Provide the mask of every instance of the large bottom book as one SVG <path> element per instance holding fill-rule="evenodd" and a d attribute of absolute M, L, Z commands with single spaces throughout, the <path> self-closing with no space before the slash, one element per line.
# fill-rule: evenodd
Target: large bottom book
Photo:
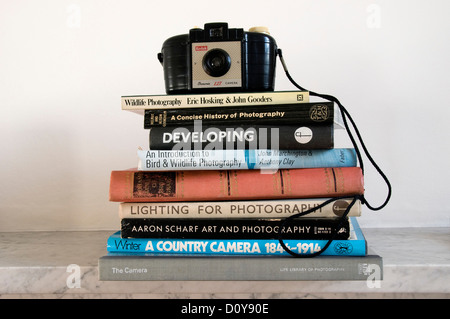
<path fill-rule="evenodd" d="M 382 274 L 383 270 L 382 257 L 374 253 L 363 256 L 352 257 L 348 256 L 319 256 L 312 258 L 296 258 L 285 256 L 222 256 L 162 255 L 130 254 L 111 253 L 99 258 L 99 281 L 155 281 L 162 280 L 169 281 L 173 280 L 190 281 L 194 280 L 203 281 L 224 281 L 235 280 L 258 281 L 275 280 L 281 281 L 302 280 L 325 280 L 329 281 L 342 280 L 382 280 Z"/>

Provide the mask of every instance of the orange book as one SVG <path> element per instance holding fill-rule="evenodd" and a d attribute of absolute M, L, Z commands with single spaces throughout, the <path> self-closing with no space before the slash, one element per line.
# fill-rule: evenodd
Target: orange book
<path fill-rule="evenodd" d="M 359 195 L 364 193 L 364 184 L 362 170 L 358 167 L 343 167 L 335 168 L 280 169 L 273 173 L 263 173 L 259 170 L 227 170 L 155 172 L 133 170 L 111 171 L 109 197 L 110 201 L 119 202 L 152 202 L 244 200 L 295 198 L 330 197 Z"/>

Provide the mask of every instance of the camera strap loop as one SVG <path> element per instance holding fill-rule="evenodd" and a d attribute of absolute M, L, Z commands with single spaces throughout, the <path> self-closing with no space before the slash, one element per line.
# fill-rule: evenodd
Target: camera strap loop
<path fill-rule="evenodd" d="M 345 128 L 351 141 L 357 155 L 361 170 L 364 176 L 364 165 L 361 153 L 356 140 L 351 131 L 347 119 L 348 118 L 362 148 L 367 158 L 386 183 L 388 190 L 385 201 L 380 205 L 376 207 L 369 204 L 364 195 L 357 195 L 344 198 L 352 198 L 352 200 L 341 218 L 339 225 L 333 230 L 333 234 L 326 244 L 320 251 L 309 254 L 299 254 L 292 251 L 284 243 L 280 231 L 279 236 L 279 241 L 282 247 L 290 254 L 297 257 L 313 257 L 319 255 L 328 248 L 332 241 L 335 237 L 343 222 L 346 218 L 352 206 L 355 204 L 356 200 L 361 200 L 361 203 L 366 205 L 371 210 L 375 211 L 380 210 L 387 205 L 391 197 L 392 189 L 389 179 L 387 177 L 377 164 L 369 152 L 354 121 L 349 113 L 337 98 L 331 95 L 322 94 L 307 90 L 296 83 L 289 73 L 282 54 L 282 50 L 278 48 L 277 52 L 285 72 L 292 84 L 302 91 L 309 91 L 310 96 L 314 96 L 322 98 L 337 104 L 342 115 Z M 283 225 L 292 219 L 309 214 L 322 207 L 336 200 L 342 198 L 333 198 L 316 207 L 304 212 L 290 216 L 283 221 Z"/>
<path fill-rule="evenodd" d="M 349 212 L 358 199 L 361 200 L 363 196 L 361 195 L 356 195 L 352 197 L 351 196 L 352 200 L 341 217 L 339 222 L 337 226 L 333 230 L 330 238 L 324 246 L 318 251 L 311 253 L 306 254 L 293 252 L 290 247 L 285 244 L 281 235 L 281 229 L 291 220 L 311 213 L 327 205 L 336 200 L 343 199 L 347 199 L 350 197 L 338 197 L 332 198 L 315 207 L 305 211 L 288 217 L 284 219 L 281 225 L 279 233 L 279 242 L 283 249 L 291 255 L 295 257 L 301 257 L 303 258 L 314 257 L 324 252 L 330 245 L 337 235 L 347 217 Z M 301 248 L 296 246 L 300 253 Z"/>

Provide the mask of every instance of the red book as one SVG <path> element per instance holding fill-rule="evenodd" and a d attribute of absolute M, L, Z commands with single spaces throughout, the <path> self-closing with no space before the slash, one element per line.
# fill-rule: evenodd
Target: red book
<path fill-rule="evenodd" d="M 290 169 L 278 170 L 273 173 L 263 173 L 259 170 L 220 170 L 198 171 L 192 170 L 186 171 L 156 172 L 132 170 L 112 171 L 111 174 L 109 196 L 110 201 L 119 202 L 158 202 L 181 201 L 245 200 L 295 198 L 330 197 L 357 195 L 364 193 L 364 184 L 362 170 L 358 167 L 343 167 L 339 168 L 322 168 Z"/>

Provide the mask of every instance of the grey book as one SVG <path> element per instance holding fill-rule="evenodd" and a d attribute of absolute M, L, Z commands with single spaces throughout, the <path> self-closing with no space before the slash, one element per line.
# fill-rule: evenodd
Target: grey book
<path fill-rule="evenodd" d="M 382 257 L 370 250 L 367 256 L 319 256 L 311 258 L 297 258 L 289 256 L 220 256 L 158 255 L 110 253 L 99 258 L 99 281 L 178 281 L 258 281 L 275 280 L 280 281 L 325 280 L 329 281 L 340 280 L 382 280 L 383 274 L 383 266 Z"/>

